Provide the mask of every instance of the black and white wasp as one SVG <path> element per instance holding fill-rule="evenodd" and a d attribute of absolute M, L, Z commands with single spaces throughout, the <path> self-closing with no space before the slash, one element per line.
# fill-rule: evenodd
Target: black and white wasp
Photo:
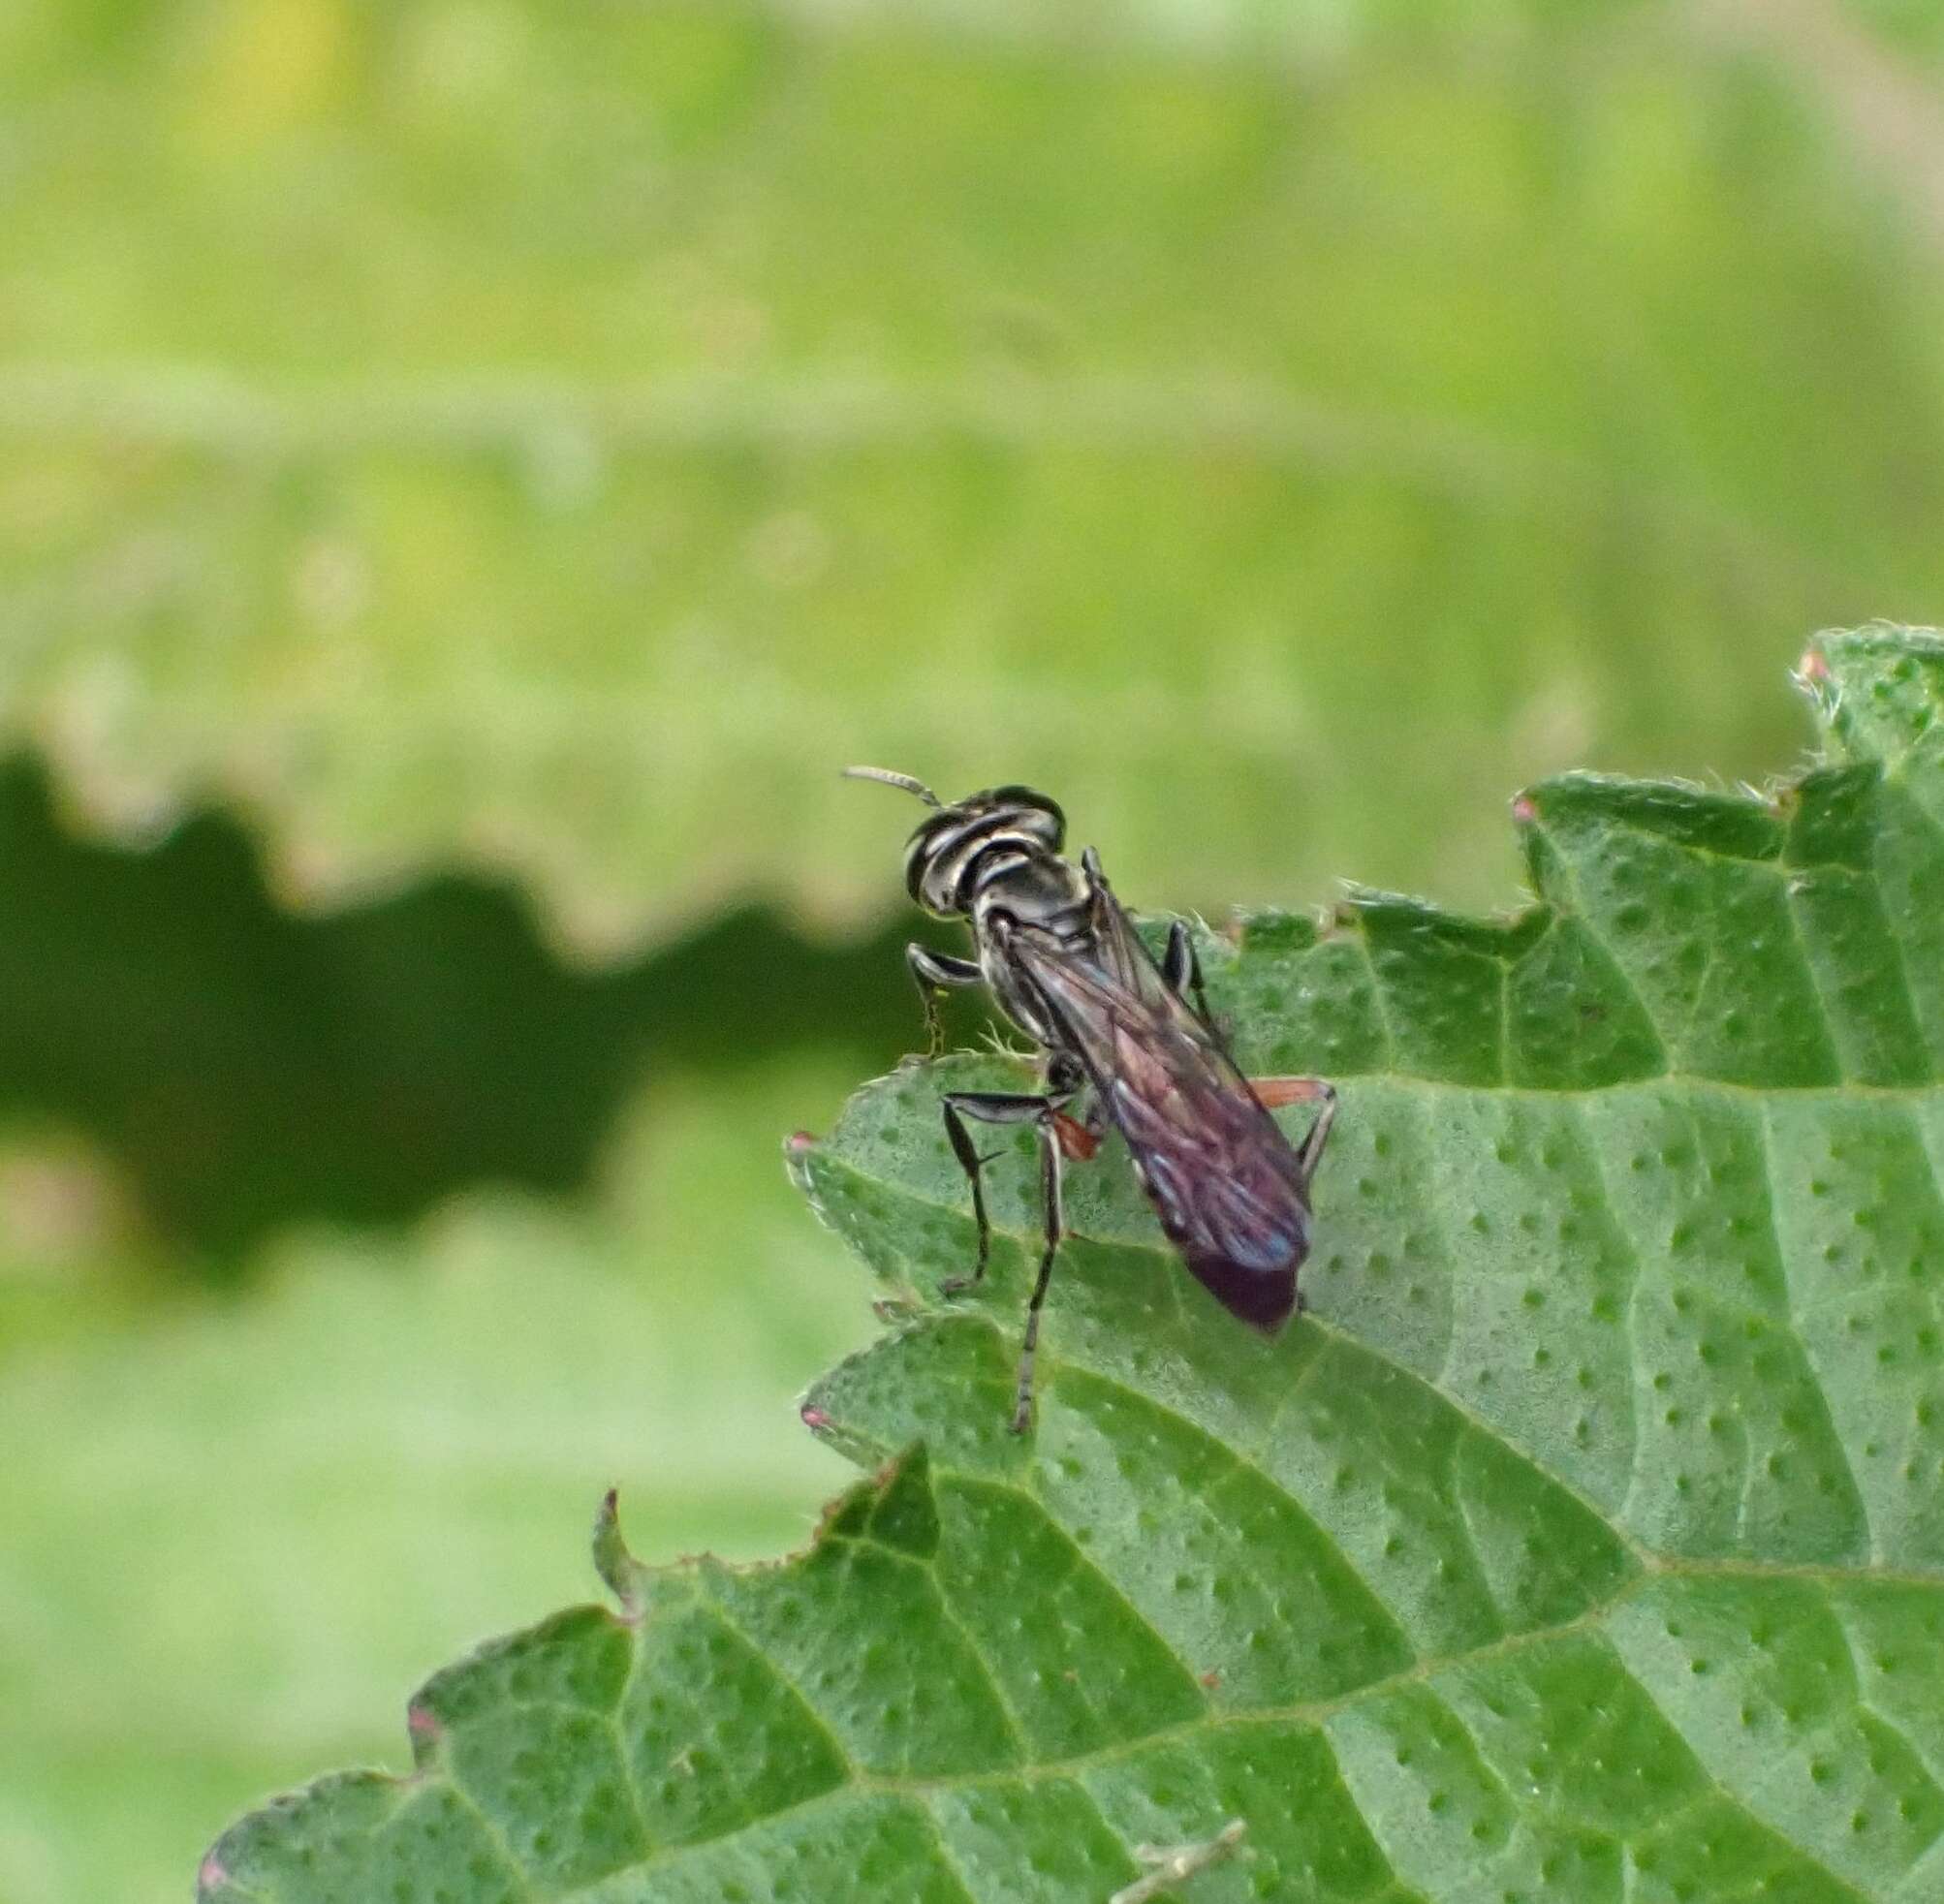
<path fill-rule="evenodd" d="M 1335 1091 L 1315 1078 L 1245 1079 L 1207 1009 L 1197 953 L 1185 923 L 1176 921 L 1158 965 L 1113 896 L 1091 847 L 1075 863 L 1062 857 L 1065 818 L 1051 798 L 1021 785 L 999 786 L 946 804 L 915 777 L 858 766 L 845 773 L 904 789 L 935 810 L 913 831 L 904 861 L 910 897 L 930 914 L 968 921 L 977 957 L 968 961 L 910 944 L 906 960 L 923 995 L 931 1055 L 940 1050 L 939 988 L 986 984 L 1010 1019 L 1045 1050 L 1045 1088 L 1037 1093 L 945 1092 L 942 1103 L 946 1134 L 970 1182 L 978 1242 L 973 1273 L 943 1285 L 955 1294 L 985 1276 L 990 1241 L 979 1153 L 967 1122 L 1036 1125 L 1045 1212 L 1044 1240 L 1019 1359 L 1014 1432 L 1028 1426 L 1039 1322 L 1062 1231 L 1061 1157 L 1089 1158 L 1110 1121 L 1124 1138 L 1138 1177 L 1189 1269 L 1236 1316 L 1272 1333 L 1302 1304 L 1296 1282 L 1311 1241 L 1310 1185 L 1334 1114 Z M 1298 1101 L 1321 1106 L 1305 1137 L 1292 1147 L 1269 1110 Z"/>

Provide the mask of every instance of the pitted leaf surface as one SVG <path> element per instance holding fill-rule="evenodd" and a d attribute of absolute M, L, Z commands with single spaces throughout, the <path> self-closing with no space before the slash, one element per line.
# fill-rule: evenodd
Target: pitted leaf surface
<path fill-rule="evenodd" d="M 1003 1054 L 911 1066 L 860 1091 L 830 1139 L 788 1153 L 813 1202 L 875 1271 L 895 1325 L 812 1392 L 805 1420 L 877 1472 L 832 1508 L 809 1551 L 770 1569 L 639 1568 L 602 1537 L 627 1613 L 581 1608 L 488 1648 L 433 1681 L 413 1707 L 414 1775 L 330 1779 L 235 1826 L 204 1867 L 207 1898 L 1009 1899 L 1103 1900 L 1142 1875 L 1136 1847 L 1205 1842 L 1239 1819 L 1243 1851 L 1184 1884 L 1187 1898 L 1615 1904 L 1927 1904 L 1944 1886 L 1944 1012 L 1933 896 L 1944 884 L 1944 640 L 1880 630 L 1825 639 L 1806 663 L 1826 761 L 1771 799 L 1570 777 L 1517 802 L 1538 902 L 1515 921 L 1466 922 L 1385 894 L 1355 893 L 1328 923 L 1263 916 L 1201 944 L 1210 989 L 1248 1069 L 1331 1074 L 1344 1105 L 1320 1181 L 1309 1313 L 1270 1343 L 1235 1325 L 1174 1261 L 1114 1140 L 1068 1173 L 1070 1225 L 1047 1318 L 1034 1433 L 1006 1431 L 1035 1208 L 1029 1140 L 993 1166 L 994 1266 L 985 1290 L 948 1302 L 936 1285 L 967 1265 L 973 1228 L 936 1111 L 940 1089 L 1028 1075 Z"/>

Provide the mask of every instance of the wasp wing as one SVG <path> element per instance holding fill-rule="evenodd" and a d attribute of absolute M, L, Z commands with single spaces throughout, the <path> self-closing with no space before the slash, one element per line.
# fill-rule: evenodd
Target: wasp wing
<path fill-rule="evenodd" d="M 1127 1142 L 1138 1174 L 1168 1233 L 1194 1274 L 1233 1312 L 1266 1330 L 1279 1327 L 1297 1303 L 1297 1271 L 1308 1251 L 1309 1216 L 1300 1166 L 1290 1144 L 1207 1025 L 1170 986 L 1104 882 L 1095 883 L 1091 932 L 1079 948 L 1021 922 L 1009 932 L 1006 942 L 1090 1076 L 1101 1104 Z"/>

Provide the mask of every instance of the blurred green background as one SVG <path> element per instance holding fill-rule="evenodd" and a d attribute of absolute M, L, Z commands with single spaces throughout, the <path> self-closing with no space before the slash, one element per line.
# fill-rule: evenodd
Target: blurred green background
<path fill-rule="evenodd" d="M 918 771 L 948 792 L 1017 778 L 1053 790 L 1137 904 L 1320 903 L 1340 874 L 1484 907 L 1518 897 L 1505 797 L 1566 765 L 1761 778 L 1802 748 L 1785 669 L 1820 624 L 1944 618 L 1944 26 L 1915 0 L 1619 5 L 1379 0 L 664 4 L 654 0 L 11 0 L 0 22 L 0 1904 L 183 1897 L 204 1843 L 265 1792 L 347 1761 L 403 1761 L 406 1692 L 472 1640 L 590 1593 L 585 1523 L 613 1482 L 638 1551 L 774 1552 L 800 1540 L 840 1471 L 797 1426 L 793 1394 L 870 1328 L 862 1283 L 783 1186 L 776 1144 L 916 1041 L 896 861 L 910 807 L 834 776 L 853 758 Z"/>

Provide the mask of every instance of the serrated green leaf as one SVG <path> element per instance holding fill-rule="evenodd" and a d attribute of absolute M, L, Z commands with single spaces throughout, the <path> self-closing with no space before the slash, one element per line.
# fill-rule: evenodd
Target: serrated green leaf
<path fill-rule="evenodd" d="M 1936 280 L 1842 143 L 1814 137 L 1796 75 L 1693 31 L 1679 9 L 1452 8 L 1092 5 L 1065 30 L 1015 9 L 666 3 L 585 11 L 506 0 L 375 10 L 352 0 L 193 0 L 138 8 L 16 0 L 0 20 L 7 204 L 0 246 L 0 735 L 43 744 L 91 812 L 141 827 L 170 801 L 218 792 L 263 824 L 284 884 L 313 893 L 454 858 L 515 868 L 569 925 L 612 940 L 762 890 L 850 915 L 880 904 L 878 808 L 832 774 L 846 759 L 884 760 L 956 789 L 1015 776 L 1062 787 L 1133 890 L 1176 903 L 1306 896 L 1342 867 L 1486 900 L 1503 882 L 1497 788 L 1581 759 L 1756 772 L 1789 743 L 1779 640 L 1868 603 L 1912 611 L 1944 590 Z M 1895 444 L 1895 455 L 1829 455 L 1830 443 Z"/>
<path fill-rule="evenodd" d="M 1241 1329 L 1179 1269 L 1113 1142 L 1071 1184 L 1032 1434 L 1007 1431 L 1032 1197 L 1030 1158 L 994 1166 L 995 1267 L 976 1300 L 942 1301 L 936 1283 L 965 1266 L 972 1226 L 935 1110 L 942 1086 L 1024 1073 L 1000 1054 L 907 1068 L 861 1091 L 827 1142 L 792 1142 L 790 1167 L 906 1319 L 813 1390 L 804 1419 L 849 1453 L 887 1463 L 832 1508 L 810 1550 L 770 1570 L 624 1565 L 607 1527 L 599 1546 L 627 1609 L 570 1611 L 442 1673 L 413 1703 L 414 1774 L 330 1779 L 237 1825 L 204 1866 L 205 1898 L 980 1899 L 1100 1900 L 1142 1880 L 1141 1846 L 1194 1847 L 1193 1899 L 1925 1902 L 1944 1885 L 1944 975 L 1921 903 L 1944 879 L 1944 640 L 1888 629 L 1823 640 L 1806 665 L 1832 759 L 1768 800 L 1573 776 L 1518 802 L 1539 902 L 1517 921 L 1469 922 L 1384 895 L 1358 895 L 1326 926 L 1271 916 L 1202 944 L 1209 984 L 1249 1067 L 1332 1072 L 1344 1107 L 1321 1179 L 1308 1314 L 1271 1343 Z"/>

